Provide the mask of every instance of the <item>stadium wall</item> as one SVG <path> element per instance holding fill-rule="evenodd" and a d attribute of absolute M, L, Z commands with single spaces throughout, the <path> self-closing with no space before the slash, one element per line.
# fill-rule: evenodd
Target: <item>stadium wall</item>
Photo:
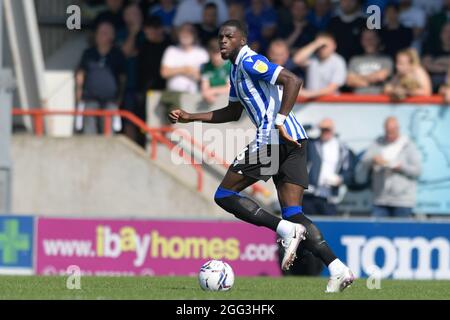
<path fill-rule="evenodd" d="M 12 175 L 13 197 L 11 210 L 17 214 L 30 214 L 36 212 L 48 216 L 102 217 L 115 218 L 121 217 L 134 218 L 164 217 L 177 218 L 207 218 L 230 219 L 231 215 L 225 214 L 212 200 L 196 190 L 195 186 L 187 183 L 195 180 L 195 173 L 190 167 L 191 179 L 184 180 L 158 162 L 151 161 L 148 154 L 129 140 L 121 136 L 107 138 L 100 136 L 79 136 L 67 138 L 39 137 L 24 135 L 14 135 L 12 139 L 12 156 L 13 162 Z"/>

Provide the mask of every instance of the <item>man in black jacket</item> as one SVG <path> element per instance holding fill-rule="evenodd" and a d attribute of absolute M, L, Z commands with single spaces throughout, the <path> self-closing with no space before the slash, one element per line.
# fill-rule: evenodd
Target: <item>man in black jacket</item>
<path fill-rule="evenodd" d="M 318 123 L 321 133 L 319 139 L 311 139 L 308 144 L 307 161 L 309 176 L 309 184 L 308 193 L 305 193 L 303 204 L 305 213 L 311 215 L 336 215 L 337 212 L 336 205 L 342 198 L 341 186 L 351 183 L 353 176 L 353 154 L 347 146 L 337 138 L 335 134 L 334 123 L 332 119 L 327 118 Z"/>
<path fill-rule="evenodd" d="M 144 43 L 140 46 L 137 58 L 137 78 L 138 92 L 137 96 L 138 104 L 135 114 L 144 121 L 146 121 L 146 104 L 147 92 L 150 90 L 165 90 L 166 86 L 166 80 L 162 78 L 160 72 L 162 56 L 166 49 L 171 43 L 166 34 L 160 18 L 154 16 L 145 19 L 143 28 L 145 39 Z M 134 127 L 137 143 L 144 147 L 146 143 L 145 135 Z"/>

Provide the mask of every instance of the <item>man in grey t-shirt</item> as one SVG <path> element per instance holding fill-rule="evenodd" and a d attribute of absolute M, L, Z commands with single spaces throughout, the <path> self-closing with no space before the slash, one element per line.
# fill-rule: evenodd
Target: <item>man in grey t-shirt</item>
<path fill-rule="evenodd" d="M 392 75 L 393 69 L 393 60 L 388 56 L 380 55 L 381 43 L 378 33 L 374 30 L 365 29 L 361 35 L 361 44 L 365 53 L 361 55 L 350 58 L 347 79 L 347 86 L 353 89 L 353 93 L 364 94 L 380 94 L 383 90 L 384 82 Z"/>
<path fill-rule="evenodd" d="M 342 56 L 336 53 L 336 43 L 332 35 L 325 33 L 320 33 L 314 41 L 297 51 L 293 57 L 294 63 L 303 67 L 307 67 L 306 82 L 306 89 L 301 91 L 299 95 L 308 99 L 317 98 L 322 96 L 336 94 L 341 86 L 345 84 L 346 78 L 346 63 Z"/>

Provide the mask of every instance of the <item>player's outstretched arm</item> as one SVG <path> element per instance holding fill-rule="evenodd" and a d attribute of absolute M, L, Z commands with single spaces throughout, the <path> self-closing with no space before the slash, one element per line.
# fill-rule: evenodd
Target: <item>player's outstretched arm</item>
<path fill-rule="evenodd" d="M 224 108 L 208 112 L 202 113 L 189 113 L 181 109 L 176 109 L 171 111 L 168 116 L 171 123 L 186 123 L 195 121 L 199 121 L 209 123 L 223 123 L 235 121 L 239 120 L 241 116 L 243 109 L 242 105 L 238 102 L 229 102 L 228 106 Z"/>

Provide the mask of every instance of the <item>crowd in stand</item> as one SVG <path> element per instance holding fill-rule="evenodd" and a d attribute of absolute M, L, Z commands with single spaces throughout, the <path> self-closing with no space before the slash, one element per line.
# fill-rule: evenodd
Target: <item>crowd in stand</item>
<path fill-rule="evenodd" d="M 104 0 L 105 10 L 99 13 L 92 23 L 92 46 L 84 51 L 76 75 L 76 97 L 79 107 L 94 109 L 124 108 L 145 119 L 145 103 L 147 90 L 165 90 L 173 92 L 200 93 L 208 104 L 213 105 L 219 96 L 228 94 L 230 63 L 221 59 L 217 39 L 218 27 L 229 18 L 245 21 L 248 27 L 248 43 L 251 48 L 304 79 L 305 85 L 299 96 L 309 99 L 346 92 L 357 94 L 388 94 L 394 99 L 441 94 L 450 102 L 450 0 L 231 0 L 150 0 L 144 1 Z M 332 119 L 324 119 L 319 125 L 321 132 L 319 139 L 311 140 L 307 158 L 310 163 L 310 193 L 305 196 L 305 210 L 320 214 L 335 214 L 339 187 L 343 185 L 358 187 L 354 176 L 370 176 L 374 197 L 374 215 L 410 216 L 415 200 L 415 184 L 420 172 L 420 161 L 418 151 L 409 139 L 400 135 L 396 118 L 387 118 L 385 125 L 385 135 L 376 140 L 365 154 L 358 168 L 353 167 L 352 153 L 335 135 Z M 379 5 L 382 20 L 381 29 L 367 29 L 366 8 L 371 5 Z M 84 132 L 91 132 L 95 126 L 95 119 L 85 119 Z M 137 135 L 134 127 L 125 123 L 124 132 L 135 139 Z M 394 180 L 399 195 L 384 188 Z M 399 189 L 413 190 L 406 194 Z"/>
<path fill-rule="evenodd" d="M 394 99 L 402 99 L 411 96 L 428 96 L 434 93 L 450 99 L 449 73 L 450 59 L 450 0 L 204 0 L 116 0 L 86 1 L 93 5 L 99 2 L 104 8 L 92 22 L 92 46 L 83 53 L 77 74 L 77 100 L 96 100 L 86 107 L 92 108 L 96 105 L 103 108 L 118 106 L 131 111 L 140 117 L 144 116 L 145 93 L 150 89 L 201 94 L 206 102 L 213 105 L 217 97 L 228 92 L 229 63 L 220 58 L 216 39 L 219 25 L 227 19 L 244 20 L 248 27 L 248 43 L 251 48 L 293 72 L 305 80 L 305 88 L 299 94 L 305 98 L 313 98 L 343 92 L 352 92 L 356 94 L 388 94 Z M 376 4 L 381 10 L 381 29 L 368 29 L 366 8 Z"/>
<path fill-rule="evenodd" d="M 116 81 L 122 75 L 126 75 L 125 83 L 117 82 L 116 93 L 124 109 L 141 103 L 139 94 L 149 89 L 166 89 L 172 91 L 194 93 L 200 92 L 208 102 L 213 103 L 215 96 L 226 91 L 229 64 L 221 61 L 214 43 L 220 24 L 227 19 L 237 19 L 246 21 L 249 30 L 248 41 L 250 47 L 289 69 L 305 79 L 306 89 L 300 93 L 307 99 L 340 92 L 371 94 L 385 93 L 399 99 L 409 96 L 430 95 L 434 92 L 450 96 L 447 84 L 450 55 L 450 0 L 278 0 L 248 0 L 244 1 L 206 0 L 175 0 L 145 1 L 105 0 L 105 10 L 99 13 L 91 25 L 97 34 L 104 32 L 104 24 L 111 26 L 109 44 L 99 44 L 101 35 L 97 35 L 90 53 L 85 52 L 80 68 L 88 78 L 99 70 L 86 67 L 86 59 L 98 59 L 105 56 L 107 66 L 114 61 L 113 75 Z M 367 29 L 365 7 L 376 3 L 382 10 L 382 29 Z M 85 83 L 80 78 L 80 94 Z"/>

